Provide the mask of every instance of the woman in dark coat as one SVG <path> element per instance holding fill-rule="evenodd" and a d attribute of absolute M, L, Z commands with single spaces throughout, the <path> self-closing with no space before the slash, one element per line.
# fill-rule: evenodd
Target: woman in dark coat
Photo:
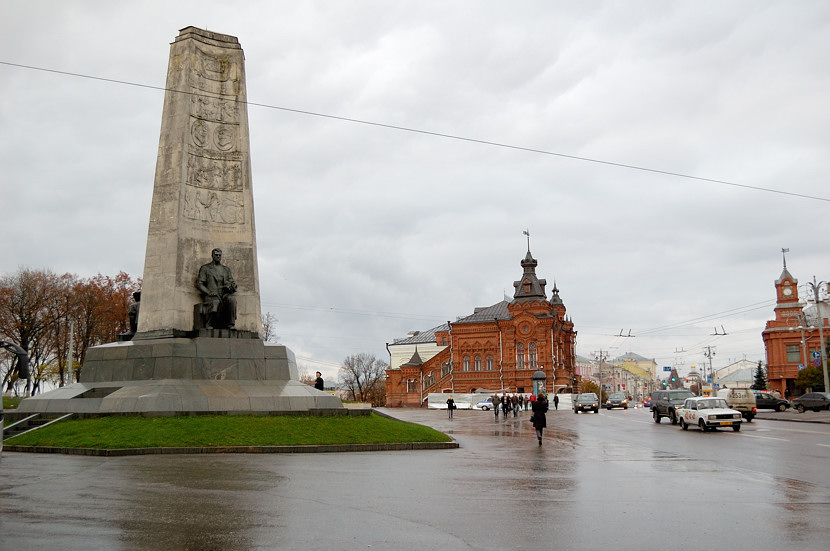
<path fill-rule="evenodd" d="M 544 394 L 540 393 L 536 401 L 532 403 L 532 415 L 533 425 L 536 431 L 539 446 L 542 446 L 542 434 L 543 430 L 546 426 L 546 413 L 548 410 L 548 402 L 546 397 Z"/>

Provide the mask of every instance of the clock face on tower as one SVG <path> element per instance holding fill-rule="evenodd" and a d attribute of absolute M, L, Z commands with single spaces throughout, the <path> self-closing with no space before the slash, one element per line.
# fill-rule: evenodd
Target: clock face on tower
<path fill-rule="evenodd" d="M 786 296 L 791 296 L 793 293 L 793 291 L 791 287 L 789 286 L 785 286 L 782 291 L 783 295 Z"/>

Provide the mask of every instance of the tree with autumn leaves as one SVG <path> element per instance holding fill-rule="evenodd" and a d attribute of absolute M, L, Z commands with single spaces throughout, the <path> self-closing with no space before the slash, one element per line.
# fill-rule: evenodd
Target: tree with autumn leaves
<path fill-rule="evenodd" d="M 28 352 L 32 371 L 31 379 L 25 382 L 25 395 L 34 394 L 40 391 L 42 382 L 47 381 L 61 386 L 78 380 L 87 350 L 93 346 L 115 341 L 118 334 L 126 332 L 129 325 L 127 313 L 133 292 L 140 289 L 140 279 L 134 279 L 122 271 L 115 277 L 100 275 L 89 278 L 81 278 L 72 274 L 57 275 L 50 271 L 21 268 L 17 273 L 0 276 L 0 339 L 13 342 Z M 2 378 L 2 391 L 16 390 L 18 381 L 12 371 L 11 359 L 4 356 L 0 358 L 0 374 Z M 72 365 L 67 365 L 70 343 L 70 331 L 72 335 Z"/>

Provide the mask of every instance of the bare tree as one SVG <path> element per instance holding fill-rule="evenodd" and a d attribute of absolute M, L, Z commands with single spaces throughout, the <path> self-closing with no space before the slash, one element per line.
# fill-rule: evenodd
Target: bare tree
<path fill-rule="evenodd" d="M 385 404 L 385 375 L 387 364 L 371 354 L 360 353 L 346 358 L 339 370 L 340 384 L 347 392 L 350 399 L 365 402 L 370 402 L 373 406 Z"/>
<path fill-rule="evenodd" d="M 263 332 L 261 337 L 263 341 L 277 343 L 279 342 L 279 337 L 276 333 L 276 325 L 279 321 L 272 313 L 268 312 L 262 316 L 262 324 Z"/>
<path fill-rule="evenodd" d="M 306 366 L 300 366 L 298 376 L 298 381 L 309 386 L 314 386 L 315 380 L 315 376 L 311 374 Z"/>

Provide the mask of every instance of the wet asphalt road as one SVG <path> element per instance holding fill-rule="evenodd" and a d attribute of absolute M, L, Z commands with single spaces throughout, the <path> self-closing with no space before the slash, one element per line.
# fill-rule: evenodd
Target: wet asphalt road
<path fill-rule="evenodd" d="M 318 454 L 137 456 L 109 458 L 4 452 L 0 465 L 0 549 L 186 549 L 190 550 L 335 549 L 571 549 L 575 550 L 826 549 L 830 534 L 830 426 L 760 419 L 738 432 L 703 433 L 651 422 L 646 410 L 633 410 L 574 415 L 571 411 L 551 412 L 543 446 L 538 447 L 526 413 L 496 420 L 491 412 L 457 411 L 451 422 L 443 410 L 383 410 L 393 416 L 433 426 L 454 436 L 462 447 L 452 450 Z"/>

